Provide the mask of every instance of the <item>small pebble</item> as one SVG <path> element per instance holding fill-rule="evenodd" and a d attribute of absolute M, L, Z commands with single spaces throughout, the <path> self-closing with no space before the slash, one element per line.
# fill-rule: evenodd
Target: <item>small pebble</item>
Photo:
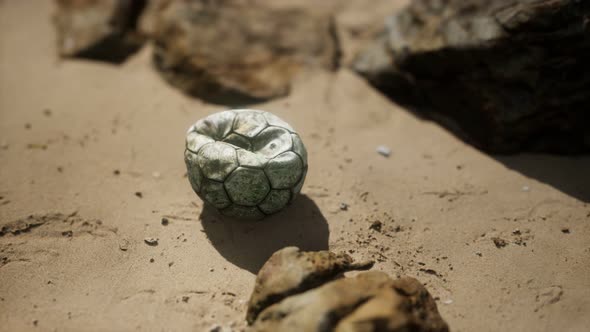
<path fill-rule="evenodd" d="M 505 240 L 498 237 L 493 237 L 492 240 L 495 246 L 500 249 L 506 247 L 508 244 L 509 243 Z"/>
<path fill-rule="evenodd" d="M 142 198 L 143 196 L 144 195 L 140 192 L 135 192 L 135 194 L 138 198 Z"/>
<path fill-rule="evenodd" d="M 343 203 L 343 202 L 339 204 L 339 206 L 340 210 L 345 211 L 349 210 L 348 209 L 348 205 L 347 203 Z"/>
<path fill-rule="evenodd" d="M 116 168 L 113 172 L 114 175 L 120 175 L 120 171 L 117 169 Z"/>
<path fill-rule="evenodd" d="M 530 191 L 530 187 L 525 185 L 526 186 L 522 186 L 521 190 L 524 192 L 528 192 Z"/>
<path fill-rule="evenodd" d="M 214 268 L 210 268 L 209 271 L 210 272 L 214 272 Z"/>
<path fill-rule="evenodd" d="M 214 324 L 211 328 L 210 326 L 209 332 L 232 332 L 232 328 L 227 326 L 225 327 L 218 324 Z"/>
<path fill-rule="evenodd" d="M 452 299 L 448 299 L 443 301 L 442 302 L 442 303 L 448 305 L 453 303 L 453 300 Z"/>
<path fill-rule="evenodd" d="M 386 146 L 382 145 L 379 145 L 376 150 L 378 154 L 379 154 L 385 157 L 389 157 L 390 156 L 392 152 L 390 148 Z"/>
<path fill-rule="evenodd" d="M 164 217 L 161 219 L 161 223 L 163 226 L 167 226 L 169 223 L 169 219 Z"/>
<path fill-rule="evenodd" d="M 119 249 L 123 251 L 127 251 L 129 249 L 130 243 L 127 239 L 121 239 L 119 242 Z"/>
<path fill-rule="evenodd" d="M 30 143 L 28 144 L 27 145 L 27 149 L 38 149 L 45 150 L 47 149 L 47 145 L 45 144 L 34 143 Z"/>
<path fill-rule="evenodd" d="M 155 262 L 154 258 L 150 258 L 150 263 L 151 263 Z"/>
<path fill-rule="evenodd" d="M 370 229 L 374 230 L 378 232 L 381 232 L 382 228 L 382 222 L 378 220 L 372 223 L 369 228 Z"/>
<path fill-rule="evenodd" d="M 158 244 L 158 238 L 156 238 L 148 237 L 144 239 L 144 242 L 148 245 L 153 246 L 157 246 Z"/>
<path fill-rule="evenodd" d="M 561 229 L 562 233 L 566 234 L 570 234 L 570 229 L 568 228 L 563 228 Z"/>

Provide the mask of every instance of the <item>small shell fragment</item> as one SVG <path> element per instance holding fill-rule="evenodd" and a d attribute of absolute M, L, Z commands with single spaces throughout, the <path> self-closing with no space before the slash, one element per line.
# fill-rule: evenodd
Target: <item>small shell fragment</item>
<path fill-rule="evenodd" d="M 390 156 L 392 152 L 390 148 L 384 145 L 379 145 L 376 150 L 378 154 L 379 154 L 385 157 L 389 157 Z"/>

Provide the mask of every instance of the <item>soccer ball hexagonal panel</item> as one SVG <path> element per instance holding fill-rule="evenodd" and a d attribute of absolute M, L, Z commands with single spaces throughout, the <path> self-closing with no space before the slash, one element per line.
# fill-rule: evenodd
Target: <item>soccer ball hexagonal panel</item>
<path fill-rule="evenodd" d="M 205 118 L 198 121 L 194 126 L 196 132 L 202 135 L 209 137 L 214 140 L 220 140 L 229 134 L 232 128 L 236 114 L 232 111 L 223 111 L 211 115 Z"/>
<path fill-rule="evenodd" d="M 269 160 L 265 157 L 250 151 L 242 149 L 237 150 L 238 161 L 241 166 L 247 167 L 264 168 L 268 161 Z"/>
<path fill-rule="evenodd" d="M 197 155 L 189 150 L 185 150 L 185 161 L 187 168 L 187 176 L 192 187 L 195 192 L 199 194 L 200 190 L 202 180 L 202 176 L 200 168 L 197 161 Z"/>
<path fill-rule="evenodd" d="M 227 216 L 250 219 L 259 219 L 266 215 L 278 212 L 291 202 L 301 190 L 307 169 L 307 153 L 302 141 L 293 128 L 280 118 L 270 113 L 256 110 L 230 110 L 211 115 L 199 121 L 188 130 L 185 159 L 189 181 L 194 190 L 203 200 L 219 209 L 221 213 Z"/>
<path fill-rule="evenodd" d="M 204 145 L 200 150 L 198 154 L 198 162 L 203 174 L 206 178 L 219 181 L 223 181 L 230 173 L 238 167 L 238 163 L 235 148 L 231 145 L 219 142 Z"/>
<path fill-rule="evenodd" d="M 304 184 L 308 168 L 307 166 L 303 168 L 303 173 L 299 182 L 291 189 L 292 191 L 291 202 L 301 190 Z"/>
<path fill-rule="evenodd" d="M 251 110 L 236 110 L 236 117 L 235 121 L 233 125 L 233 131 L 241 135 L 252 138 L 259 134 L 264 128 L 268 126 L 265 118 L 263 112 L 259 111 Z"/>
<path fill-rule="evenodd" d="M 198 152 L 202 146 L 206 145 L 206 144 L 215 142 L 215 140 L 203 135 L 193 131 L 187 134 L 186 141 L 186 149 L 187 149 L 195 153 L 199 153 Z"/>
<path fill-rule="evenodd" d="M 304 166 L 300 157 L 295 153 L 291 151 L 287 151 L 271 160 L 265 168 L 265 172 L 269 179 L 273 189 L 289 189 L 297 185 L 303 174 Z"/>
<path fill-rule="evenodd" d="M 266 214 L 272 214 L 277 212 L 281 210 L 285 206 L 289 203 L 291 197 L 291 193 L 289 189 L 285 190 L 273 190 L 269 193 L 261 204 L 259 204 L 259 208 Z"/>
<path fill-rule="evenodd" d="M 274 127 L 269 127 L 265 129 L 253 139 L 253 144 L 252 148 L 254 152 L 269 158 L 273 158 L 281 153 L 288 151 L 293 148 L 292 141 L 290 132 L 284 128 Z"/>
<path fill-rule="evenodd" d="M 291 137 L 292 137 L 293 145 L 293 151 L 299 155 L 302 159 L 304 166 L 307 166 L 307 152 L 305 147 L 300 137 L 296 134 L 292 134 Z"/>
<path fill-rule="evenodd" d="M 238 134 L 234 133 L 232 133 L 224 138 L 222 141 L 224 142 L 235 146 L 246 150 L 251 150 L 252 146 L 250 140 L 247 138 Z"/>
<path fill-rule="evenodd" d="M 270 184 L 263 170 L 250 168 L 238 167 L 228 178 L 224 183 L 228 194 L 233 202 L 240 205 L 249 206 L 255 206 L 261 202 L 266 197 L 270 190 Z"/>
<path fill-rule="evenodd" d="M 232 203 L 229 198 L 224 188 L 223 183 L 210 180 L 204 178 L 201 184 L 201 190 L 198 194 L 203 200 L 211 204 L 217 208 L 220 209 L 230 206 Z"/>

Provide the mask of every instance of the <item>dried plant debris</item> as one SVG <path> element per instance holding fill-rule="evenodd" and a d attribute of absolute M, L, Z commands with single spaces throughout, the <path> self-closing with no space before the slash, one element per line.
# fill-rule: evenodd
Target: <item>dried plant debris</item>
<path fill-rule="evenodd" d="M 59 55 L 63 57 L 76 57 L 120 63 L 141 47 L 143 40 L 137 33 L 135 28 L 139 17 L 148 0 L 57 0 L 57 11 L 54 16 L 54 23 L 57 31 L 58 47 Z"/>
<path fill-rule="evenodd" d="M 260 4 L 254 5 L 245 4 L 238 1 L 207 1 L 203 0 L 183 1 L 161 0 L 149 6 L 141 20 L 141 28 L 155 41 L 154 60 L 155 66 L 169 83 L 194 96 L 216 103 L 241 105 L 267 99 L 286 95 L 295 76 L 305 68 L 316 68 L 333 69 L 337 66 L 338 48 L 333 21 L 330 17 L 299 9 L 275 9 Z"/>
<path fill-rule="evenodd" d="M 434 300 L 420 282 L 415 279 L 407 277 L 394 280 L 384 273 L 375 271 L 360 273 L 354 277 L 336 279 L 337 275 L 347 270 L 371 267 L 369 263 L 354 264 L 349 256 L 333 254 L 327 251 L 313 252 L 301 252 L 297 248 L 289 247 L 276 252 L 263 267 L 258 275 L 254 292 L 249 304 L 247 321 L 250 325 L 250 331 L 264 332 L 275 331 L 348 331 L 448 331 L 448 326 L 439 314 Z"/>

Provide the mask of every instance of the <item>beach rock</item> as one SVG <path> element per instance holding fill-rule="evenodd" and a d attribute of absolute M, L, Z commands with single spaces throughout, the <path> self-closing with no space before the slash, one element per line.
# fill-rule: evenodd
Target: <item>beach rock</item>
<path fill-rule="evenodd" d="M 426 289 L 414 278 L 391 279 L 387 274 L 375 271 L 365 272 L 349 278 L 336 278 L 344 271 L 369 268 L 373 263 L 362 263 L 356 264 L 346 255 L 336 255 L 327 251 L 313 252 L 301 252 L 296 248 L 291 247 L 280 250 L 271 257 L 258 274 L 255 289 L 249 304 L 248 315 L 249 331 L 265 332 L 274 331 L 331 331 L 350 332 L 373 331 L 448 331 L 448 327 L 439 314 L 435 302 Z"/>
<path fill-rule="evenodd" d="M 336 278 L 340 274 L 347 271 L 369 269 L 374 262 L 366 262 L 356 263 L 346 254 L 335 254 L 328 251 L 304 252 L 295 247 L 287 247 L 274 253 L 259 271 L 253 292 L 248 304 L 247 321 L 252 324 L 260 312 L 265 308 L 280 301 L 289 296 L 304 292 Z"/>
<path fill-rule="evenodd" d="M 410 277 L 402 277 L 402 278 L 386 282 L 386 287 L 380 288 L 374 296 L 361 304 L 351 313 L 338 322 L 334 331 L 339 332 L 392 331 L 449 331 L 448 325 L 439 314 L 434 299 L 419 281 Z M 358 275 L 356 283 L 359 284 L 367 281 L 369 274 L 384 275 L 380 272 L 368 272 Z M 356 284 L 351 287 L 360 287 Z"/>
<path fill-rule="evenodd" d="M 242 1 L 207 1 L 203 0 L 181 1 L 163 0 L 149 7 L 141 23 L 142 29 L 155 40 L 154 61 L 156 67 L 168 82 L 189 94 L 211 102 L 227 105 L 240 105 L 286 95 L 295 76 L 307 68 L 333 69 L 337 66 L 338 50 L 332 19 L 303 9 L 275 9 L 259 5 L 250 5 Z"/>
<path fill-rule="evenodd" d="M 54 22 L 57 32 L 58 54 L 63 57 L 79 57 L 118 63 L 122 61 L 141 47 L 143 40 L 135 31 L 138 18 L 146 4 L 146 0 L 57 0 L 57 11 L 54 16 Z"/>
<path fill-rule="evenodd" d="M 590 105 L 590 67 L 584 65 L 590 53 L 590 3 L 586 1 L 566 0 L 502 0 L 496 1 L 474 0 L 414 0 L 407 8 L 388 18 L 383 33 L 355 59 L 354 68 L 376 86 L 395 100 L 408 104 L 420 114 L 428 114 L 481 148 L 492 152 L 509 153 L 526 150 L 565 153 L 590 152 L 590 114 L 586 111 Z"/>

